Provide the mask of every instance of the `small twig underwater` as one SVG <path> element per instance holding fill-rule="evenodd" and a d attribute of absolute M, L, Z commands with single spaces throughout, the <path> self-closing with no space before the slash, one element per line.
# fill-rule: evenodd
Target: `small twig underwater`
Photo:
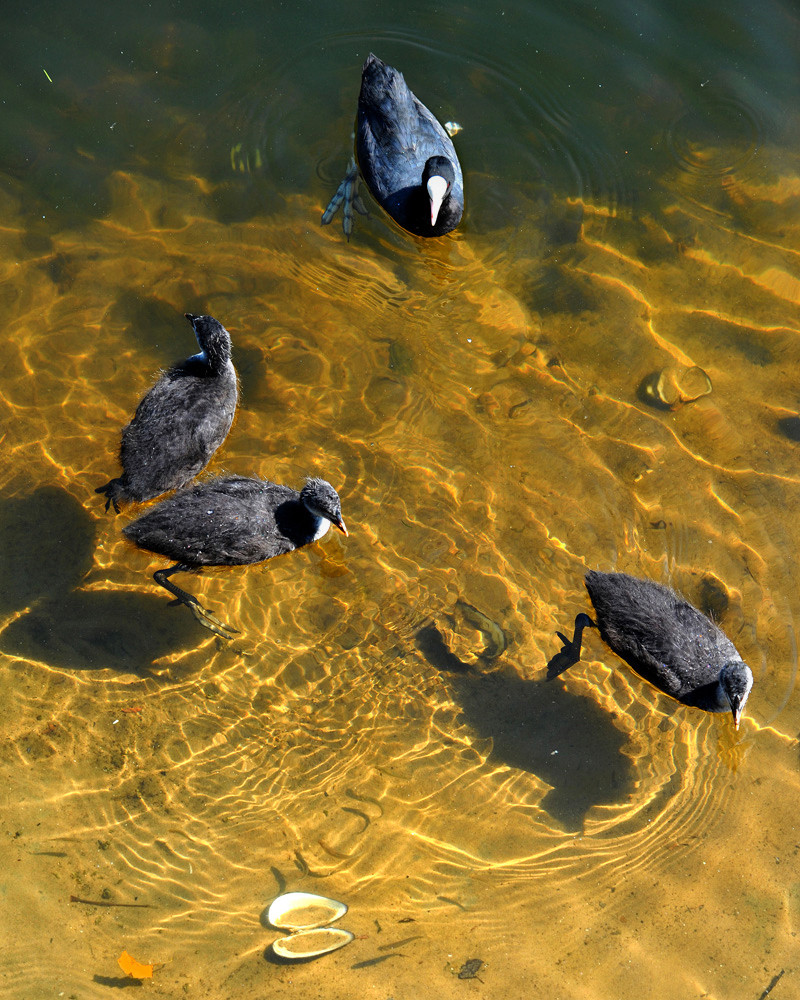
<path fill-rule="evenodd" d="M 781 969 L 779 973 L 775 975 L 769 984 L 765 989 L 759 998 L 759 1000 L 765 1000 L 773 990 L 785 973 L 785 969 Z"/>
<path fill-rule="evenodd" d="M 70 898 L 70 903 L 77 903 L 86 905 L 108 907 L 141 908 L 152 908 L 152 904 L 116 902 L 105 900 L 95 900 L 87 899 L 71 895 Z"/>

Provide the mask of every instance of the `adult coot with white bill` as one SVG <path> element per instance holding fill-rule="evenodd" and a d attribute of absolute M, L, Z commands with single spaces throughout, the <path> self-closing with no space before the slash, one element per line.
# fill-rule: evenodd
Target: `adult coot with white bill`
<path fill-rule="evenodd" d="M 330 222 L 339 206 L 343 203 L 343 229 L 348 238 L 352 230 L 353 208 L 366 215 L 357 190 L 359 171 L 374 198 L 401 227 L 417 236 L 436 237 L 450 233 L 459 223 L 465 210 L 462 171 L 452 142 L 446 130 L 409 89 L 401 73 L 370 53 L 363 66 L 356 125 L 356 161 L 352 160 L 348 173 L 322 216 L 323 225 Z"/>

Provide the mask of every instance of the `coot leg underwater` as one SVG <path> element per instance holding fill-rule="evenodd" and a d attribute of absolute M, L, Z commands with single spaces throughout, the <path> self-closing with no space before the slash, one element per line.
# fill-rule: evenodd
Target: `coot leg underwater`
<path fill-rule="evenodd" d="M 195 597 L 168 580 L 168 577 L 177 572 L 190 572 L 193 567 L 183 563 L 178 563 L 169 568 L 157 571 L 153 575 L 155 581 L 175 597 L 171 604 L 183 604 L 188 606 L 199 623 L 221 638 L 230 639 L 234 634 L 238 634 L 238 630 L 231 627 L 222 622 L 207 609 L 203 608 Z"/>
<path fill-rule="evenodd" d="M 95 488 L 95 493 L 100 494 L 105 494 L 106 498 L 105 507 L 105 512 L 109 512 L 109 507 L 113 504 L 114 510 L 116 514 L 120 513 L 119 501 L 126 496 L 122 479 L 119 477 L 111 480 L 103 486 Z"/>
<path fill-rule="evenodd" d="M 359 192 L 359 171 L 354 157 L 352 157 L 346 174 L 322 215 L 321 224 L 326 225 L 330 224 L 339 208 L 343 205 L 343 214 L 342 225 L 343 231 L 349 241 L 353 228 L 353 207 L 363 216 L 370 214 L 364 204 Z"/>
<path fill-rule="evenodd" d="M 556 634 L 563 644 L 562 648 L 547 664 L 548 669 L 547 680 L 552 680 L 573 665 L 579 662 L 582 642 L 582 632 L 587 627 L 597 628 L 596 623 L 586 614 L 582 612 L 576 616 L 574 627 L 574 633 L 571 641 L 562 633 L 557 630 Z"/>

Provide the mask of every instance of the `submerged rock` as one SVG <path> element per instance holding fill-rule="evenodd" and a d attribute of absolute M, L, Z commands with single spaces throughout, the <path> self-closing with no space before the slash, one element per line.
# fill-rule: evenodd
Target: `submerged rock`
<path fill-rule="evenodd" d="M 643 402 L 660 409 L 675 410 L 688 403 L 708 395 L 712 392 L 712 383 L 706 372 L 698 366 L 685 368 L 675 365 L 670 365 L 647 376 L 640 385 L 638 395 Z"/>

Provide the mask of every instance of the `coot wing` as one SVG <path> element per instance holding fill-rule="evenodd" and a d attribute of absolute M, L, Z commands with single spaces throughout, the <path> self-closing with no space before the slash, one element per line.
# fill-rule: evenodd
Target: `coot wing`
<path fill-rule="evenodd" d="M 742 659 L 734 645 L 721 629 L 704 614 L 687 602 L 679 601 L 676 605 L 676 618 L 681 624 L 680 630 L 676 632 L 675 641 L 683 661 L 684 694 L 706 684 L 716 683 L 722 668 L 728 662 Z"/>
<path fill-rule="evenodd" d="M 601 624 L 600 629 L 602 636 L 609 646 L 638 673 L 653 684 L 673 697 L 677 697 L 681 690 L 682 682 L 675 668 L 674 659 L 668 655 L 646 635 L 636 635 L 629 632 L 619 632 L 613 626 L 609 627 Z"/>
<path fill-rule="evenodd" d="M 398 151 L 408 146 L 413 148 L 418 116 L 417 101 L 405 82 L 402 73 L 370 54 L 363 67 L 361 88 L 358 103 L 359 126 L 368 130 L 372 142 L 382 147 L 391 147 Z"/>
<path fill-rule="evenodd" d="M 203 497 L 212 497 L 217 494 L 225 498 L 230 497 L 237 498 L 245 501 L 257 498 L 261 499 L 275 497 L 282 499 L 295 498 L 299 496 L 298 492 L 290 487 L 250 477 L 229 476 L 210 479 L 197 485 L 193 490 L 184 492 L 181 496 L 191 493 Z"/>
<path fill-rule="evenodd" d="M 412 189 L 420 185 L 425 161 L 417 152 L 417 145 L 413 136 L 409 136 L 406 130 L 401 130 L 396 119 L 383 116 L 373 110 L 364 112 L 359 108 L 357 143 L 358 162 L 362 175 L 374 197 L 382 204 L 394 193 L 401 190 Z"/>

